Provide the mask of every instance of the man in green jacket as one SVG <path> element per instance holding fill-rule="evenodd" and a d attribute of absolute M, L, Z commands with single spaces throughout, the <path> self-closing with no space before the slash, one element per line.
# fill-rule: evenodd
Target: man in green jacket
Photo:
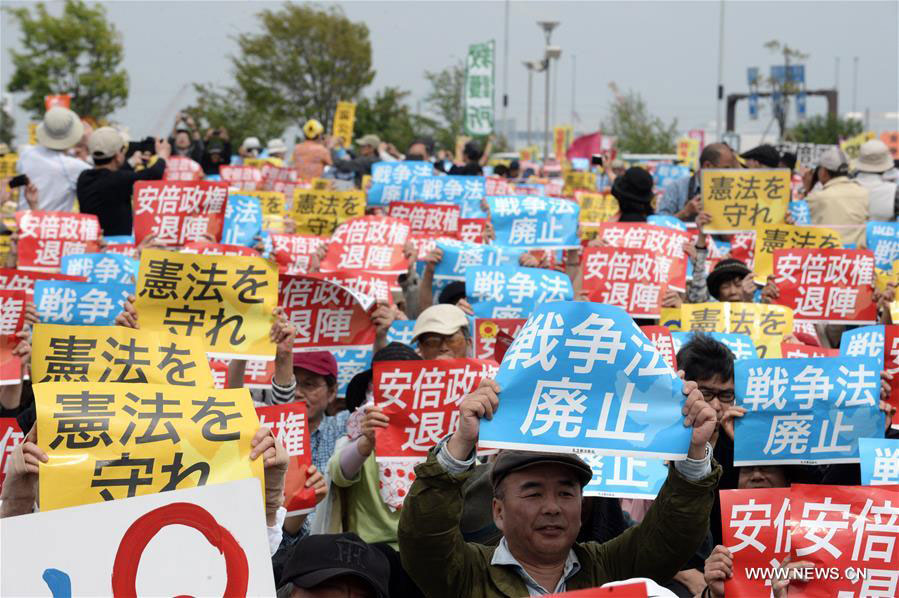
<path fill-rule="evenodd" d="M 492 419 L 499 406 L 499 387 L 494 380 L 486 380 L 461 402 L 459 429 L 432 450 L 426 462 L 416 467 L 416 478 L 402 510 L 398 534 L 403 567 L 428 597 L 477 598 L 536 596 L 599 586 L 610 581 L 641 577 L 662 581 L 670 579 L 697 549 L 707 533 L 709 517 L 721 468 L 712 462 L 709 441 L 716 427 L 716 413 L 703 399 L 694 382 L 684 382 L 684 425 L 693 429 L 687 460 L 675 462 L 660 492 L 643 521 L 607 543 L 575 543 L 581 523 L 582 488 L 591 480 L 591 469 L 575 455 L 505 451 L 496 458 L 491 475 L 494 490 L 493 519 L 504 535 L 496 548 L 464 542 L 459 526 L 463 506 L 462 487 L 472 471 L 481 418 Z"/>

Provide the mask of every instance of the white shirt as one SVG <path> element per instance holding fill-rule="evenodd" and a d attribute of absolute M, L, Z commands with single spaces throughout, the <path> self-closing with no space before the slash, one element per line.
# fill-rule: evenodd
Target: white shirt
<path fill-rule="evenodd" d="M 28 146 L 23 149 L 19 158 L 18 171 L 28 176 L 29 180 L 38 187 L 38 210 L 72 211 L 76 195 L 76 186 L 79 174 L 92 167 L 82 160 L 69 156 L 65 152 L 53 150 L 40 146 Z M 28 210 L 28 205 L 22 193 L 18 206 L 18 210 Z"/>
<path fill-rule="evenodd" d="M 869 220 L 880 221 L 893 221 L 897 194 L 897 183 L 884 180 L 881 174 L 861 172 L 854 179 L 869 191 Z"/>

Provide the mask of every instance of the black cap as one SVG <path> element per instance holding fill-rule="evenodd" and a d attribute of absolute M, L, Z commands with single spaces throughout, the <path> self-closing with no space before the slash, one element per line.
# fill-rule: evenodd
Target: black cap
<path fill-rule="evenodd" d="M 772 168 L 777 168 L 780 163 L 780 155 L 776 148 L 769 144 L 764 144 L 751 149 L 740 155 L 744 159 L 752 159 L 757 161 L 767 167 Z"/>
<path fill-rule="evenodd" d="M 717 263 L 706 279 L 709 292 L 715 299 L 719 299 L 719 291 L 722 284 L 727 281 L 736 278 L 745 278 L 751 271 L 742 260 L 731 258 L 724 259 Z"/>
<path fill-rule="evenodd" d="M 341 534 L 318 534 L 306 536 L 297 543 L 291 556 L 284 568 L 279 585 L 290 583 L 304 589 L 309 589 L 336 577 L 353 576 L 363 581 L 381 598 L 387 598 L 390 569 L 389 563 L 384 555 L 364 542 L 354 532 Z"/>
<path fill-rule="evenodd" d="M 370 368 L 355 375 L 348 384 L 345 394 L 345 400 L 347 408 L 351 413 L 365 402 L 366 393 L 373 376 L 373 370 Z M 406 344 L 398 342 L 391 342 L 372 356 L 372 362 L 391 361 L 422 360 L 421 356 Z"/>
<path fill-rule="evenodd" d="M 511 450 L 504 450 L 499 453 L 490 472 L 490 482 L 495 489 L 505 477 L 512 473 L 536 464 L 551 463 L 568 467 L 572 469 L 582 487 L 586 486 L 591 480 L 593 476 L 590 466 L 577 456 L 573 454 L 538 452 Z"/>
<path fill-rule="evenodd" d="M 611 192 L 614 197 L 620 201 L 628 202 L 638 204 L 650 204 L 654 196 L 653 189 L 653 178 L 646 170 L 640 167 L 631 167 L 626 170 L 624 174 L 617 178 L 613 184 Z"/>
<path fill-rule="evenodd" d="M 452 281 L 443 288 L 439 294 L 438 299 L 438 304 L 450 304 L 455 305 L 460 300 L 466 297 L 465 281 Z"/>

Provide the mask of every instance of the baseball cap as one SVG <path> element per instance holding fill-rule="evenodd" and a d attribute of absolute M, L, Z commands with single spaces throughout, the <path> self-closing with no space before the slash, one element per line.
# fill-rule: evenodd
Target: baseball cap
<path fill-rule="evenodd" d="M 581 486 L 585 486 L 592 480 L 593 474 L 591 468 L 580 458 L 573 454 L 523 451 L 515 450 L 502 450 L 494 462 L 490 475 L 490 479 L 493 489 L 497 487 L 505 477 L 512 473 L 537 464 L 551 463 L 569 467 L 575 474 Z"/>
<path fill-rule="evenodd" d="M 357 146 L 362 146 L 367 145 L 375 147 L 379 146 L 381 142 L 379 136 L 372 134 L 368 134 L 358 138 L 355 142 Z"/>
<path fill-rule="evenodd" d="M 332 353 L 325 351 L 313 351 L 307 352 L 295 353 L 293 357 L 293 367 L 307 370 L 316 374 L 324 376 L 328 375 L 337 377 L 338 369 L 336 359 Z"/>
<path fill-rule="evenodd" d="M 36 132 L 36 137 L 39 144 L 50 149 L 59 150 L 66 150 L 74 146 L 81 140 L 85 127 L 75 112 L 60 106 L 52 108 L 46 112 L 42 121 L 38 126 Z"/>
<path fill-rule="evenodd" d="M 295 586 L 305 589 L 310 589 L 334 578 L 345 576 L 353 576 L 366 583 L 381 598 L 388 597 L 388 582 L 390 574 L 390 566 L 386 557 L 376 549 L 365 543 L 356 533 L 343 533 L 341 534 L 315 534 L 307 536 L 298 542 L 281 575 L 280 585 L 291 583 Z"/>
<path fill-rule="evenodd" d="M 435 333 L 445 335 L 455 334 L 460 328 L 469 326 L 468 319 L 464 312 L 457 306 L 449 304 L 438 304 L 425 309 L 418 317 L 413 328 L 412 341 L 416 340 L 420 336 L 427 333 Z"/>
<path fill-rule="evenodd" d="M 118 152 L 124 148 L 125 144 L 123 136 L 114 127 L 102 127 L 93 131 L 88 140 L 88 149 L 91 155 L 95 159 L 108 159 L 113 157 Z"/>
<path fill-rule="evenodd" d="M 828 170 L 836 172 L 847 167 L 848 165 L 848 158 L 842 151 L 835 147 L 833 147 L 824 152 L 819 159 L 819 166 L 823 167 Z"/>

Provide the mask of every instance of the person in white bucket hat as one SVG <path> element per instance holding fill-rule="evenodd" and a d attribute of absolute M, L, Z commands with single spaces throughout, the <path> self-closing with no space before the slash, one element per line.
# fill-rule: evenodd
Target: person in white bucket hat
<path fill-rule="evenodd" d="M 18 171 L 28 176 L 29 181 L 38 188 L 38 209 L 44 210 L 69 211 L 73 209 L 77 181 L 81 172 L 90 168 L 90 164 L 68 155 L 65 152 L 80 142 L 84 131 L 84 127 L 78 115 L 65 107 L 54 107 L 45 113 L 43 121 L 38 125 L 36 135 L 39 145 L 23 148 L 19 161 Z M 21 211 L 29 208 L 23 197 L 18 204 Z"/>
<path fill-rule="evenodd" d="M 856 180 L 869 191 L 869 220 L 892 221 L 897 217 L 897 205 L 899 205 L 899 187 L 896 182 L 885 180 L 883 174 L 894 168 L 893 158 L 887 145 L 881 141 L 876 139 L 865 142 L 859 149 L 859 156 L 854 162 L 854 167 L 857 172 Z"/>

